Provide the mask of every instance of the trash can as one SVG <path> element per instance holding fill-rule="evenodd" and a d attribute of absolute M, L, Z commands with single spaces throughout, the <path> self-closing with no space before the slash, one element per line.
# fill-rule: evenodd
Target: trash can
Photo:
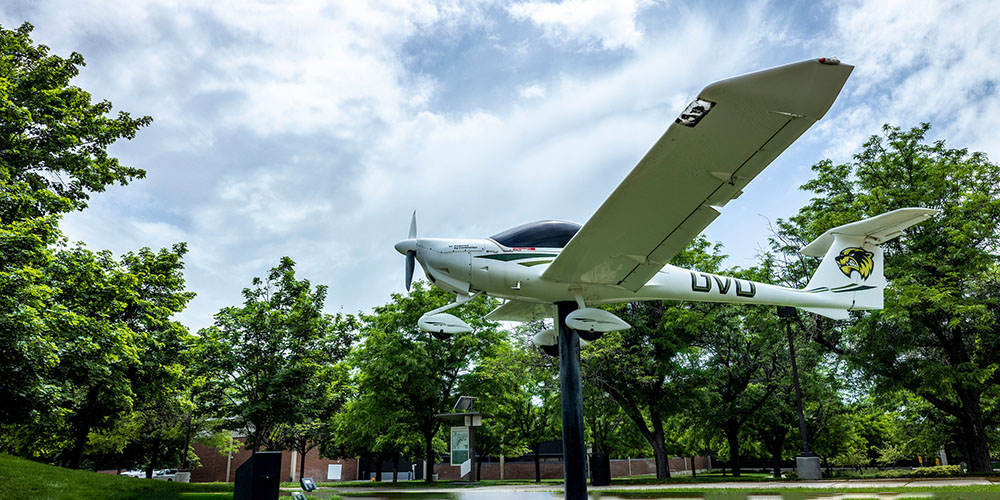
<path fill-rule="evenodd" d="M 591 481 L 591 485 L 596 486 L 605 486 L 611 484 L 610 456 L 606 454 L 593 453 L 589 460 Z"/>
<path fill-rule="evenodd" d="M 254 454 L 242 465 L 237 470 L 235 476 L 233 500 L 277 500 L 279 493 L 281 456 L 281 452 L 259 452 Z"/>

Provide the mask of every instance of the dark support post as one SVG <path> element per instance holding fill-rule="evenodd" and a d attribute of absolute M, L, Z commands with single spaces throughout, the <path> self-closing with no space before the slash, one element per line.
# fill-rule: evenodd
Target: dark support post
<path fill-rule="evenodd" d="M 474 422 L 472 421 L 475 417 L 466 417 L 469 423 L 468 427 L 469 431 L 469 446 L 470 466 L 469 480 L 470 486 L 476 482 L 476 466 L 475 449 Z"/>
<path fill-rule="evenodd" d="M 779 316 L 785 320 L 787 337 L 788 337 L 793 383 L 796 396 L 796 404 L 799 427 L 802 444 L 802 451 L 796 460 L 798 474 L 801 479 L 821 479 L 821 471 L 819 467 L 819 458 L 809 449 L 803 411 L 802 396 L 797 369 L 797 364 L 791 325 L 791 319 L 799 315 L 794 307 L 779 306 L 777 310 Z"/>
<path fill-rule="evenodd" d="M 797 313 L 794 307 L 782 306 L 778 308 L 778 315 L 785 319 L 787 337 L 788 337 L 793 382 L 796 398 L 796 404 L 802 448 L 802 456 L 811 456 L 813 455 L 809 448 L 806 431 L 802 403 L 802 396 L 797 369 L 797 365 L 794 344 L 794 338 L 791 328 L 791 318 L 797 317 Z"/>
<path fill-rule="evenodd" d="M 566 317 L 578 307 L 576 302 L 557 302 L 558 344 L 560 356 L 560 378 L 562 413 L 562 424 L 565 498 L 572 500 L 587 499 L 586 468 L 586 452 L 584 436 L 580 358 L 580 345 L 578 333 L 565 324 Z"/>

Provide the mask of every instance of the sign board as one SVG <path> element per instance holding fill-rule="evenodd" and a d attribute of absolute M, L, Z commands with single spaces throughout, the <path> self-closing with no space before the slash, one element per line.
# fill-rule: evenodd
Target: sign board
<path fill-rule="evenodd" d="M 451 442 L 450 465 L 455 466 L 460 466 L 470 458 L 469 453 L 469 429 L 466 427 L 451 427 Z"/>
<path fill-rule="evenodd" d="M 341 477 L 342 471 L 342 464 L 329 464 L 328 467 L 327 479 L 330 480 L 340 481 L 343 478 Z"/>
<path fill-rule="evenodd" d="M 305 491 L 310 492 L 316 490 L 316 487 L 314 479 L 310 477 L 300 479 L 300 484 Z"/>
<path fill-rule="evenodd" d="M 470 473 L 472 468 L 472 460 L 470 459 L 462 463 L 460 467 L 460 477 L 463 477 Z"/>

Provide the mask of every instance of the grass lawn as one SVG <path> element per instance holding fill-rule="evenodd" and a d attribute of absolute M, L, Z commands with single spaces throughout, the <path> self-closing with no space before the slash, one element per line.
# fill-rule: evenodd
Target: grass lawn
<path fill-rule="evenodd" d="M 80 499 L 113 500 L 226 500 L 232 499 L 232 483 L 181 483 L 99 474 L 88 471 L 71 470 L 38 463 L 0 453 L 0 499 L 76 500 Z"/>

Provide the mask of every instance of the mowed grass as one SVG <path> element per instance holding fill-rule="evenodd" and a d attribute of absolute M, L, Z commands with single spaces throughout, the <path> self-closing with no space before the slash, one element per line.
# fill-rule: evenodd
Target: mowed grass
<path fill-rule="evenodd" d="M 83 499 L 106 500 L 227 500 L 232 498 L 232 483 L 181 483 L 107 475 L 87 471 L 71 470 L 38 463 L 0 453 L 0 500 L 78 500 Z"/>

